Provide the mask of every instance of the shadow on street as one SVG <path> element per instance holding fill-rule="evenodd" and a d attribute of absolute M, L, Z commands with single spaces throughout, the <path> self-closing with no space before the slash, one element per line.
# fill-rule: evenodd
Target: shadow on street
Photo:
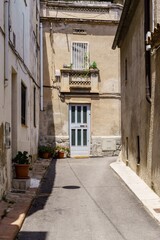
<path fill-rule="evenodd" d="M 20 231 L 19 238 L 18 236 L 17 240 L 19 239 L 28 240 L 45 240 L 47 236 L 47 233 L 45 232 L 36 232 L 22 231 L 21 233 Z"/>
<path fill-rule="evenodd" d="M 49 197 L 53 190 L 54 183 L 56 175 L 56 165 L 57 159 L 52 159 L 52 160 L 45 175 L 41 181 L 41 183 L 36 197 L 33 202 L 31 207 L 28 213 L 28 217 L 29 216 L 38 211 L 43 209 L 44 208 Z"/>

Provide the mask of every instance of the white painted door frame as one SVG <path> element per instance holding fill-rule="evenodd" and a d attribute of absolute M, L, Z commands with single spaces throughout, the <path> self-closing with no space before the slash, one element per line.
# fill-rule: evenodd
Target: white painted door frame
<path fill-rule="evenodd" d="M 71 157 L 88 157 L 90 154 L 90 104 L 70 104 L 69 107 L 69 121 L 70 141 L 70 151 Z"/>

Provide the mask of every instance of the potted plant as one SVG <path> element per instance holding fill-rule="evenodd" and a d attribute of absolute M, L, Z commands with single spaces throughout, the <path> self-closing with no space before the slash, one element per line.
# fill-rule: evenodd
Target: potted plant
<path fill-rule="evenodd" d="M 23 179 L 29 178 L 28 173 L 29 175 L 29 167 L 31 160 L 32 156 L 27 154 L 29 153 L 26 151 L 20 152 L 22 151 L 18 151 L 18 152 L 14 159 L 13 160 L 15 167 L 16 178 Z"/>
<path fill-rule="evenodd" d="M 92 62 L 91 66 L 90 64 L 90 69 L 97 69 L 97 64 L 94 60 L 94 62 Z"/>
<path fill-rule="evenodd" d="M 70 151 L 68 147 L 66 147 L 58 145 L 59 146 L 56 146 L 55 150 L 57 158 L 64 158 L 65 154 L 68 158 L 69 154 Z"/>
<path fill-rule="evenodd" d="M 39 156 L 45 159 L 46 159 L 50 158 L 53 154 L 53 148 L 49 146 L 39 146 L 38 151 L 39 152 Z"/>
<path fill-rule="evenodd" d="M 72 69 L 73 64 L 72 63 L 70 64 L 63 64 L 63 68 Z"/>
<path fill-rule="evenodd" d="M 55 149 L 57 158 L 64 158 L 64 148 L 62 146 L 58 145 L 58 147 L 57 145 Z"/>

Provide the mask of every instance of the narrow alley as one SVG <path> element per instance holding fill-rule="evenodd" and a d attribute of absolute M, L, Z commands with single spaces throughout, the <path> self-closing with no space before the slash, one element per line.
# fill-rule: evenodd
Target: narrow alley
<path fill-rule="evenodd" d="M 53 160 L 48 171 L 43 180 L 37 196 L 34 201 L 17 239 L 20 240 L 138 240 L 156 240 L 160 239 L 160 228 L 158 224 L 149 214 L 144 208 L 141 203 L 125 185 L 122 181 L 113 171 L 109 165 L 117 159 L 113 158 L 108 158 L 72 159 L 63 159 Z"/>

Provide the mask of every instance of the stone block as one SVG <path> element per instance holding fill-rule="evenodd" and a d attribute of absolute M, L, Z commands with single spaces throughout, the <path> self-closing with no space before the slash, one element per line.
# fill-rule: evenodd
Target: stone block
<path fill-rule="evenodd" d="M 102 150 L 107 151 L 111 151 L 112 149 L 112 151 L 116 150 L 116 140 L 114 139 L 103 139 L 102 144 Z"/>
<path fill-rule="evenodd" d="M 30 185 L 30 178 L 28 179 L 13 179 L 12 181 L 12 185 L 13 189 L 20 190 L 25 190 L 29 189 Z"/>

